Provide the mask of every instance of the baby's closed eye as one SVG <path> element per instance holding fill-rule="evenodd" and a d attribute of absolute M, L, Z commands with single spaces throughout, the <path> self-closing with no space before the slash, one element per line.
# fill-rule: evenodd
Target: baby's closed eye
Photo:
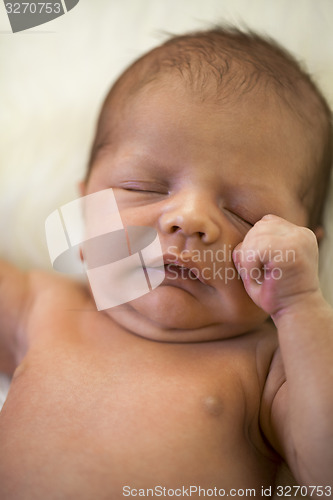
<path fill-rule="evenodd" d="M 248 230 L 254 225 L 255 221 L 250 220 L 250 216 L 244 213 L 240 213 L 230 209 L 224 207 L 223 211 L 228 218 L 231 222 L 236 224 L 239 226 Z"/>
<path fill-rule="evenodd" d="M 137 193 L 152 193 L 161 194 L 165 195 L 169 193 L 168 187 L 163 184 L 157 182 L 137 181 L 128 181 L 120 184 L 120 188 L 126 191 Z"/>

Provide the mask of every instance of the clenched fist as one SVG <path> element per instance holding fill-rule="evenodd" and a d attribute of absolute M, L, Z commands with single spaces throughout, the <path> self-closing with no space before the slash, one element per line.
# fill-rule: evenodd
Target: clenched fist
<path fill-rule="evenodd" d="M 318 248 L 316 236 L 310 229 L 295 225 L 275 215 L 266 215 L 251 228 L 241 243 L 237 245 L 233 252 L 233 259 L 236 267 L 243 281 L 245 289 L 253 301 L 267 313 L 272 316 L 293 307 L 308 296 L 319 291 L 318 266 Z"/>

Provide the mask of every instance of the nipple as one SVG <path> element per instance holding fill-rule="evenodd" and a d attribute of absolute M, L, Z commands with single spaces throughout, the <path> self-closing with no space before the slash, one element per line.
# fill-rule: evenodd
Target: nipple
<path fill-rule="evenodd" d="M 204 397 L 203 403 L 205 411 L 210 415 L 215 416 L 215 417 L 221 415 L 223 410 L 223 404 L 221 398 L 217 396 L 209 396 L 205 398 Z"/>

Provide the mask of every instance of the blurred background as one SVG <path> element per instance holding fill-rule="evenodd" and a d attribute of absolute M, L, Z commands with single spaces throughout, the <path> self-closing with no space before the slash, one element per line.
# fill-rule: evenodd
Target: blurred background
<path fill-rule="evenodd" d="M 208 28 L 215 23 L 226 22 L 251 28 L 277 39 L 302 61 L 313 75 L 332 106 L 333 100 L 333 0 L 80 0 L 77 6 L 65 15 L 38 27 L 14 34 L 11 31 L 4 4 L 0 3 L 0 139 L 0 256 L 8 259 L 23 268 L 38 267 L 51 270 L 44 232 L 45 219 L 54 209 L 79 196 L 77 185 L 84 175 L 97 117 L 103 98 L 110 85 L 125 67 L 139 55 L 163 41 L 169 33 L 177 34 L 188 30 Z M 326 297 L 333 304 L 333 273 L 331 266 L 333 251 L 333 193 L 326 211 L 327 236 L 322 247 L 321 278 Z"/>

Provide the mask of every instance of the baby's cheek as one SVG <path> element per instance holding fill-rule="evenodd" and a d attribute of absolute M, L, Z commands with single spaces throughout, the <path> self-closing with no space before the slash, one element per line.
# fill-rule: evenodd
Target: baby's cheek
<path fill-rule="evenodd" d="M 256 305 L 246 291 L 241 278 L 232 262 L 230 262 L 219 268 L 220 272 L 215 272 L 214 286 L 220 295 L 222 304 L 230 311 L 233 316 L 235 322 L 245 323 L 249 323 L 253 326 L 254 325 L 260 324 L 267 319 L 268 315 L 261 308 Z"/>

